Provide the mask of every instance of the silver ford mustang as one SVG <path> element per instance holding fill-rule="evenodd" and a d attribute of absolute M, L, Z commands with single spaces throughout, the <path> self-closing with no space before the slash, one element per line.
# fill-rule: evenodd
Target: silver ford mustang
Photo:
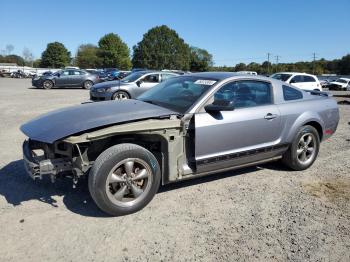
<path fill-rule="evenodd" d="M 21 126 L 21 130 L 30 138 L 23 143 L 24 164 L 28 173 L 34 180 L 48 174 L 53 181 L 61 175 L 73 176 L 74 183 L 83 175 L 89 175 L 89 189 L 93 199 L 102 210 L 112 215 L 122 215 L 136 212 L 148 204 L 156 193 L 160 185 L 242 167 L 280 159 L 292 170 L 303 170 L 310 167 L 316 159 L 320 148 L 320 142 L 330 137 L 336 130 L 339 119 L 339 113 L 336 101 L 323 92 L 305 92 L 278 80 L 259 76 L 218 73 L 199 73 L 172 78 L 147 91 L 135 100 L 115 101 L 85 104 L 55 111 L 37 118 Z"/>

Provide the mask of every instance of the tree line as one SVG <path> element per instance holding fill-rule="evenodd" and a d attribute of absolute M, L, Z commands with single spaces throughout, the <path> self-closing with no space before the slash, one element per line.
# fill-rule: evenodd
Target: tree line
<path fill-rule="evenodd" d="M 317 75 L 326 74 L 350 75 L 350 54 L 344 56 L 340 59 L 328 60 L 323 59 L 312 61 L 304 61 L 292 63 L 285 63 L 273 64 L 270 62 L 266 61 L 262 63 L 257 63 L 253 62 L 248 64 L 240 63 L 236 65 L 231 67 L 225 66 L 219 66 L 210 68 L 214 71 L 228 71 L 232 72 L 239 71 L 254 71 L 260 74 L 265 75 L 269 75 L 276 72 L 303 72 Z"/>
<path fill-rule="evenodd" d="M 226 66 L 214 66 L 212 55 L 207 50 L 200 48 L 191 46 L 182 39 L 176 31 L 164 25 L 152 28 L 144 34 L 142 40 L 133 47 L 132 58 L 130 55 L 130 50 L 126 44 L 117 34 L 111 33 L 105 35 L 98 41 L 97 45 L 89 43 L 83 44 L 79 46 L 74 58 L 62 43 L 58 42 L 49 43 L 39 59 L 33 61 L 33 57 L 28 49 L 23 51 L 23 57 L 9 54 L 11 48 L 13 51 L 13 46 L 7 45 L 8 55 L 0 55 L 0 62 L 15 63 L 19 65 L 30 65 L 35 67 L 54 68 L 60 68 L 70 65 L 78 66 L 81 68 L 118 68 L 122 70 L 128 70 L 132 68 L 163 69 L 191 71 L 195 72 L 206 71 L 255 71 L 259 74 L 264 74 L 268 75 L 280 71 L 295 71 L 313 73 L 318 75 L 327 73 L 338 74 L 350 74 L 350 54 L 345 56 L 340 59 L 330 60 L 321 59 L 316 61 L 310 62 L 283 63 L 273 64 L 267 61 L 260 63 L 253 62 L 248 64 L 240 63 L 232 67 Z"/>

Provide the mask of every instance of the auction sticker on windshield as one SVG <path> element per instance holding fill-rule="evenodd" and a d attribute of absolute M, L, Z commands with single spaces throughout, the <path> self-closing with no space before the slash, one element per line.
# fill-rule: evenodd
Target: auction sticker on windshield
<path fill-rule="evenodd" d="M 198 79 L 200 80 L 196 80 L 194 83 L 194 84 L 205 85 L 210 85 L 210 86 L 216 83 L 216 81 L 214 80 L 208 80 Z"/>

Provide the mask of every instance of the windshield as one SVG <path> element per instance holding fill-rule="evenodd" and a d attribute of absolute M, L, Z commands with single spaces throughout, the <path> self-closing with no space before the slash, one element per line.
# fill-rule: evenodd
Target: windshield
<path fill-rule="evenodd" d="M 277 79 L 282 81 L 286 81 L 293 75 L 289 74 L 275 74 L 271 76 L 272 78 Z"/>
<path fill-rule="evenodd" d="M 135 81 L 145 74 L 146 73 L 134 72 L 136 73 L 132 73 L 121 80 L 121 82 L 128 83 L 134 82 Z"/>
<path fill-rule="evenodd" d="M 202 95 L 214 85 L 218 81 L 215 79 L 203 79 L 203 77 L 189 76 L 180 76 L 169 79 L 157 85 L 151 89 L 147 91 L 136 99 L 147 102 L 161 106 L 172 110 L 181 113 L 185 113 Z"/>
<path fill-rule="evenodd" d="M 337 80 L 336 81 L 336 82 L 343 83 L 347 83 L 347 81 L 343 79 L 339 79 Z"/>
<path fill-rule="evenodd" d="M 58 71 L 53 74 L 53 76 L 57 76 L 61 74 L 62 74 L 62 70 Z"/>

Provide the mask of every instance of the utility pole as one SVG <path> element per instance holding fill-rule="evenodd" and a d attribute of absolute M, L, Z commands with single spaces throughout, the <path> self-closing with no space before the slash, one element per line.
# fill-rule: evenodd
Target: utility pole
<path fill-rule="evenodd" d="M 268 75 L 270 75 L 270 57 L 271 53 L 268 52 L 267 55 L 268 62 L 268 66 L 267 71 Z"/>
<path fill-rule="evenodd" d="M 316 53 L 315 52 L 311 55 L 313 55 L 313 74 L 315 74 L 315 65 L 316 57 Z"/>
<path fill-rule="evenodd" d="M 281 56 L 277 55 L 275 56 L 276 60 L 277 70 L 278 72 L 278 68 L 279 60 Z"/>

